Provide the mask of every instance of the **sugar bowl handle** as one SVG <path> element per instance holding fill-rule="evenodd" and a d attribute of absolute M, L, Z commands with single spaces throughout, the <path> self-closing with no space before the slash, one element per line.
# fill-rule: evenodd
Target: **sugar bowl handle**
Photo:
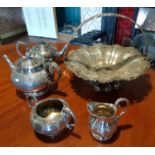
<path fill-rule="evenodd" d="M 66 117 L 66 128 L 70 129 L 71 130 L 75 125 L 76 118 L 74 113 L 67 107 L 65 107 L 63 111 L 68 115 L 66 116 L 71 115 L 73 119 L 73 123 L 70 123 L 68 119 L 68 117 Z"/>
<path fill-rule="evenodd" d="M 37 102 L 38 101 L 36 97 L 34 97 L 36 96 L 31 94 L 31 96 L 26 95 L 26 99 L 28 102 L 29 107 L 31 107 L 32 108 Z"/>
<path fill-rule="evenodd" d="M 61 70 L 58 64 L 54 62 L 51 62 L 49 66 L 49 71 L 52 76 L 53 76 L 54 72 L 53 73 L 53 68 L 57 71 L 58 75 L 57 80 L 56 78 L 55 82 L 58 82 L 61 76 L 62 75 Z"/>
<path fill-rule="evenodd" d="M 121 112 L 119 112 L 121 113 L 117 116 L 119 120 L 127 111 L 128 109 L 129 100 L 125 98 L 120 98 L 116 100 L 114 104 L 115 104 L 116 107 L 120 107 L 120 103 L 123 102 L 127 103 L 126 104 L 126 106 L 125 106 L 123 111 Z"/>

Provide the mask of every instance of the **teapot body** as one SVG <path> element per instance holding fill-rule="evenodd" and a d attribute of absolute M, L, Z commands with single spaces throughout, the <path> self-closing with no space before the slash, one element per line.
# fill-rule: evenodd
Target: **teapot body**
<path fill-rule="evenodd" d="M 16 67 L 18 68 L 14 70 L 11 72 L 11 80 L 13 84 L 14 84 L 17 89 L 23 92 L 36 92 L 46 88 L 48 85 L 48 74 L 44 68 L 43 64 L 42 64 L 36 68 L 30 69 L 26 69 L 21 71 L 20 68 Z M 15 66 L 17 66 L 16 64 L 18 63 L 15 63 Z"/>
<path fill-rule="evenodd" d="M 31 48 L 30 49 L 30 55 L 33 57 L 41 59 L 44 59 L 45 62 L 52 61 L 53 61 L 53 60 L 55 57 L 57 52 L 58 52 L 56 48 L 52 46 L 45 42 L 41 42 L 37 44 Z"/>

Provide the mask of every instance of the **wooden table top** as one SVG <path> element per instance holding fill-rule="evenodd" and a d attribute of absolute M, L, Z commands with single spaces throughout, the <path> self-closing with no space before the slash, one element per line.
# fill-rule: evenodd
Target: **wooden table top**
<path fill-rule="evenodd" d="M 58 61 L 63 73 L 61 78 L 58 84 L 58 89 L 48 96 L 46 98 L 52 97 L 56 97 L 65 99 L 69 104 L 71 108 L 75 113 L 76 117 L 76 124 L 73 130 L 71 131 L 66 130 L 63 134 L 54 140 L 48 138 L 35 133 L 31 126 L 29 119 L 31 109 L 28 106 L 27 101 L 25 100 L 17 93 L 15 88 L 10 79 L 10 70 L 8 65 L 2 57 L 5 52 L 13 61 L 18 58 L 14 44 L 10 44 L 8 45 L 1 45 L 0 48 L 0 146 L 101 146 L 155 146 L 155 78 L 155 71 L 150 70 L 144 75 L 135 80 L 125 83 L 121 89 L 110 93 L 98 92 L 95 93 L 87 82 L 75 77 L 71 76 L 66 69 L 64 64 Z M 93 101 L 108 102 L 113 103 L 118 97 L 125 97 L 129 99 L 130 103 L 128 111 L 120 120 L 118 124 L 119 126 L 117 131 L 114 137 L 107 143 L 101 143 L 93 139 L 90 134 L 88 124 L 88 120 L 89 116 L 88 112 L 86 108 L 88 101 Z M 52 43 L 60 50 L 64 45 L 61 43 Z M 70 46 L 70 49 L 78 47 L 75 46 Z"/>

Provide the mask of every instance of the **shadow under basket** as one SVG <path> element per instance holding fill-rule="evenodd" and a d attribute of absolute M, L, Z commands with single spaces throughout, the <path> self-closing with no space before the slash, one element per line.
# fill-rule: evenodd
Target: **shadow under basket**
<path fill-rule="evenodd" d="M 107 83 L 104 84 L 92 81 L 89 81 L 90 84 L 94 91 L 99 92 L 97 91 L 110 92 L 114 90 L 117 90 L 122 87 L 122 82 L 118 81 L 111 82 Z"/>

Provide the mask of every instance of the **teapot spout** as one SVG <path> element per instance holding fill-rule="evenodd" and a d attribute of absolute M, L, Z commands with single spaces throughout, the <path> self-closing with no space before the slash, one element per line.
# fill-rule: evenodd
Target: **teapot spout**
<path fill-rule="evenodd" d="M 56 55 L 58 57 L 60 57 L 64 55 L 67 48 L 68 48 L 69 44 L 66 44 L 61 51 L 57 52 Z"/>
<path fill-rule="evenodd" d="M 14 64 L 13 64 L 7 55 L 3 55 L 3 57 L 6 61 L 10 67 L 11 70 L 14 70 L 15 68 Z"/>

